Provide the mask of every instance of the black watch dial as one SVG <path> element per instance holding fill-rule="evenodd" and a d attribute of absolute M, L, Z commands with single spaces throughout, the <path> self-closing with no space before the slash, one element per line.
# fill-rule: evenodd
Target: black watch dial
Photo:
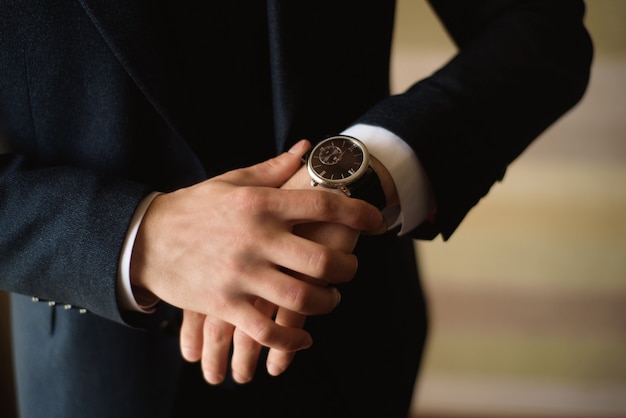
<path fill-rule="evenodd" d="M 363 144 L 353 138 L 346 136 L 336 136 L 327 139 L 319 143 L 312 151 L 309 157 L 309 162 L 308 166 L 310 174 L 314 180 L 327 185 L 337 185 L 349 183 L 360 177 L 365 171 L 369 164 L 369 160 Z"/>

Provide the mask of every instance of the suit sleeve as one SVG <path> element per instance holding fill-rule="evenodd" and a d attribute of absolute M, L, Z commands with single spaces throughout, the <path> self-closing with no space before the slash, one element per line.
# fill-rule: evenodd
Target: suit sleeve
<path fill-rule="evenodd" d="M 180 159 L 168 140 L 172 137 L 167 125 L 142 95 L 135 91 L 127 73 L 88 21 L 79 19 L 83 12 L 78 4 L 75 8 L 5 1 L 0 18 L 0 109 L 0 133 L 8 146 L 0 155 L 0 289 L 84 308 L 94 314 L 122 323 L 130 323 L 118 306 L 116 291 L 120 254 L 133 215 L 140 201 L 158 187 L 168 188 L 168 179 L 184 177 L 190 166 L 187 150 Z"/>
<path fill-rule="evenodd" d="M 24 157 L 14 154 L 5 154 L 0 156 L 0 285 L 3 290 L 57 301 L 83 307 L 94 313 L 119 322 L 123 322 L 116 300 L 117 263 L 129 224 L 137 204 L 148 191 L 146 186 L 98 175 L 88 170 L 61 166 L 32 168 Z"/>
<path fill-rule="evenodd" d="M 379 103 L 361 118 L 360 122 L 381 126 L 395 133 L 409 143 L 418 156 L 432 185 L 437 207 L 436 220 L 424 223 L 411 233 L 416 239 L 431 239 L 441 234 L 446 241 L 469 212 L 489 190 L 494 183 L 502 179 L 508 166 L 531 142 L 582 98 L 588 82 L 593 50 L 591 40 L 583 24 L 584 3 L 572 0 L 556 1 L 442 1 L 432 0 L 431 4 L 458 48 L 458 52 L 450 61 L 431 76 L 415 84 L 402 94 L 391 96 Z"/>

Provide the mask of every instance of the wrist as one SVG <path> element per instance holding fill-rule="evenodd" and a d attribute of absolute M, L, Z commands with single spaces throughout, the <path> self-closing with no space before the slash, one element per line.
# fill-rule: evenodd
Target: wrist
<path fill-rule="evenodd" d="M 385 195 L 386 201 L 386 208 L 387 208 L 399 205 L 399 199 L 396 187 L 392 177 L 390 173 L 382 163 L 374 156 L 370 156 L 371 158 L 371 164 L 373 168 L 376 172 L 380 180 L 381 186 Z"/>
<path fill-rule="evenodd" d="M 148 289 L 147 284 L 143 281 L 147 275 L 145 271 L 146 262 L 145 258 L 145 254 L 147 242 L 146 229 L 150 219 L 150 209 L 152 209 L 161 196 L 158 194 L 151 197 L 145 208 L 140 222 L 137 227 L 130 257 L 129 276 L 130 287 L 134 300 L 139 308 L 144 311 L 151 311 L 160 300 L 153 292 Z"/>
<path fill-rule="evenodd" d="M 135 285 L 131 278 L 134 275 L 130 269 L 138 264 L 132 260 L 136 254 L 135 250 L 138 231 L 147 210 L 154 198 L 160 194 L 158 192 L 154 192 L 145 197 L 139 204 L 131 220 L 131 223 L 124 242 L 119 263 L 118 270 L 117 296 L 119 305 L 122 310 L 134 311 L 150 313 L 159 300 L 155 295 L 151 298 L 146 295 L 143 290 Z"/>
<path fill-rule="evenodd" d="M 322 187 L 314 187 L 311 183 L 311 178 L 304 164 L 294 175 L 281 186 L 281 188 L 286 189 L 309 190 L 319 190 L 336 194 L 343 195 L 343 193 L 338 189 Z"/>

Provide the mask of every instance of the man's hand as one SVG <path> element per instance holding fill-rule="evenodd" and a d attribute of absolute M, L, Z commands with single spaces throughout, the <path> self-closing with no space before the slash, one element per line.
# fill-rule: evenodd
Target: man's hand
<path fill-rule="evenodd" d="M 350 254 L 355 248 L 360 232 L 344 225 L 325 222 L 317 222 L 294 225 L 294 234 Z M 240 383 L 248 382 L 253 378 L 261 348 L 259 344 L 240 330 L 236 329 L 234 333 L 234 348 L 231 364 L 233 378 Z M 266 311 L 270 316 L 274 316 L 277 324 L 291 328 L 303 328 L 307 316 L 281 307 L 266 306 Z M 268 372 L 275 376 L 284 372 L 292 362 L 296 352 L 271 348 L 268 354 L 266 365 Z M 303 167 L 281 187 L 285 189 L 309 190 L 313 188 L 310 183 L 310 178 L 305 168 Z M 378 161 L 373 160 L 386 193 L 388 202 L 397 203 L 397 196 L 393 182 L 388 172 Z M 193 321 L 188 321 L 185 329 L 183 341 L 192 341 L 194 335 L 202 335 L 198 332 L 191 331 L 194 323 L 198 330 L 208 326 L 212 328 L 212 320 L 208 318 L 203 322 L 201 318 L 193 317 Z M 207 350 L 207 346 L 219 346 L 224 343 L 213 339 L 205 329 L 203 364 L 211 362 L 211 351 Z M 322 286 L 327 286 L 329 282 L 320 280 L 295 272 L 289 272 L 293 277 Z M 317 187 L 315 190 L 343 195 L 339 190 Z M 387 229 L 383 223 L 377 231 L 367 231 L 373 233 L 382 233 Z M 199 350 L 202 345 L 202 341 L 195 340 Z"/>
<path fill-rule="evenodd" d="M 293 233 L 294 225 L 306 223 L 327 222 L 358 230 L 374 230 L 383 222 L 380 213 L 371 206 L 355 199 L 309 190 L 278 190 L 301 166 L 301 157 L 309 145 L 304 140 L 287 153 L 253 166 L 229 172 L 188 188 L 157 196 L 148 208 L 138 232 L 131 262 L 131 282 L 136 291 L 151 293 L 171 304 L 185 310 L 185 321 L 196 325 L 183 324 L 181 342 L 185 358 L 192 361 L 202 357 L 205 376 L 210 383 L 218 383 L 223 379 L 228 359 L 228 350 L 234 333 L 235 345 L 243 335 L 242 347 L 249 340 L 287 353 L 311 346 L 311 336 L 300 327 L 285 326 L 271 319 L 276 306 L 301 315 L 317 315 L 330 312 L 341 299 L 336 288 L 318 286 L 293 277 L 288 272 L 325 282 L 338 283 L 350 280 L 356 271 L 356 258 L 352 255 L 303 238 Z M 202 322 L 203 351 L 198 352 L 198 337 L 189 344 L 186 336 L 189 329 L 197 329 L 197 322 Z"/>

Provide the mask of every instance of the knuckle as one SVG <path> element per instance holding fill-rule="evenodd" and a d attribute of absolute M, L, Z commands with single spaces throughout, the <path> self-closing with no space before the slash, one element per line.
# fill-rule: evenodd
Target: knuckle
<path fill-rule="evenodd" d="M 261 344 L 266 346 L 270 346 L 272 340 L 273 334 L 272 326 L 271 325 L 271 321 L 267 320 L 258 320 L 251 324 L 250 325 L 250 337 Z"/>
<path fill-rule="evenodd" d="M 296 282 L 288 287 L 286 291 L 286 299 L 288 304 L 297 312 L 304 313 L 309 303 L 310 296 L 309 296 L 304 283 L 302 282 Z"/>
<path fill-rule="evenodd" d="M 302 281 L 298 281 L 286 289 L 285 299 L 291 311 L 304 315 L 314 315 L 327 313 L 331 311 L 334 306 L 331 300 L 325 296 L 319 291 L 317 286 L 313 286 Z"/>
<path fill-rule="evenodd" d="M 238 329 L 236 329 L 233 335 L 233 343 L 237 350 L 247 352 L 255 350 L 258 344 L 259 343 L 245 333 Z"/>
<path fill-rule="evenodd" d="M 310 253 L 308 261 L 308 265 L 316 278 L 322 278 L 326 277 L 331 270 L 333 263 L 333 257 L 331 251 L 328 247 L 319 247 Z"/>
<path fill-rule="evenodd" d="M 228 339 L 229 337 L 228 333 L 225 330 L 224 324 L 221 320 L 214 318 L 206 318 L 204 326 L 204 335 L 207 340 L 214 342 L 220 342 Z"/>
<path fill-rule="evenodd" d="M 317 196 L 313 203 L 317 212 L 324 215 L 334 215 L 340 209 L 340 205 L 338 201 L 337 196 L 332 193 L 326 192 L 322 192 L 317 194 Z"/>
<path fill-rule="evenodd" d="M 244 186 L 235 189 L 231 197 L 232 201 L 232 207 L 247 213 L 258 213 L 264 209 L 267 205 L 267 198 L 264 193 L 260 192 L 259 188 Z"/>

